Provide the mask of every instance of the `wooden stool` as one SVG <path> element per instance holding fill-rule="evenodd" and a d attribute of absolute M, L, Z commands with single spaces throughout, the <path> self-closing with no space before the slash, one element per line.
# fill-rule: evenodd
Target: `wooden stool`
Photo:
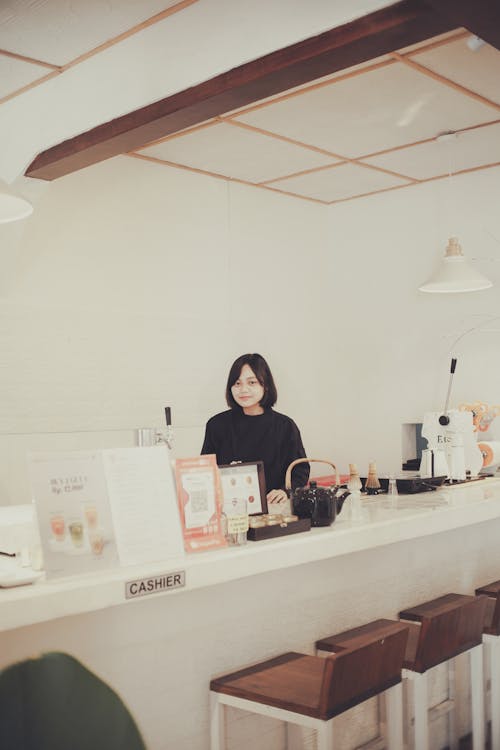
<path fill-rule="evenodd" d="M 472 733 L 474 750 L 484 750 L 485 745 L 482 654 L 482 631 L 487 601 L 486 597 L 474 597 L 451 593 L 399 613 L 401 620 L 416 621 L 411 623 L 404 665 L 403 676 L 413 682 L 414 747 L 418 750 L 427 750 L 429 746 L 427 669 L 452 660 L 461 653 L 468 652 L 470 660 L 472 711 Z"/>
<path fill-rule="evenodd" d="M 318 750 L 332 750 L 334 743 L 333 718 L 382 691 L 387 691 L 388 716 L 388 750 L 401 750 L 403 741 L 401 672 L 408 634 L 408 627 L 396 622 L 381 635 L 379 631 L 359 637 L 354 644 L 326 658 L 290 652 L 240 671 L 211 680 L 211 750 L 220 750 L 224 747 L 223 714 L 225 705 L 274 718 L 289 723 L 318 730 Z"/>
<path fill-rule="evenodd" d="M 476 595 L 483 595 L 487 596 L 486 614 L 483 629 L 484 659 L 490 678 L 489 704 L 491 721 L 491 750 L 500 750 L 500 581 L 496 581 L 476 589 Z"/>
<path fill-rule="evenodd" d="M 400 622 L 387 619 L 380 619 L 367 624 L 327 637 L 317 641 L 315 645 L 317 654 L 323 656 L 341 651 L 345 649 L 355 649 L 368 637 L 375 637 L 384 638 L 393 634 L 403 625 Z M 390 694 L 386 692 L 379 693 L 380 697 L 385 698 L 386 706 L 385 705 L 388 728 L 385 733 L 390 734 L 390 725 L 397 717 L 392 717 L 389 702 Z M 402 707 L 399 707 L 399 715 L 402 716 Z"/>

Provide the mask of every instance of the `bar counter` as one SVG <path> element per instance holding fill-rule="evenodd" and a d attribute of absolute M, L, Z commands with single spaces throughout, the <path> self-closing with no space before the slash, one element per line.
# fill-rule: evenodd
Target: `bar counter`
<path fill-rule="evenodd" d="M 277 539 L 140 566 L 115 569 L 91 575 L 44 581 L 26 586 L 0 590 L 0 667 L 41 651 L 62 650 L 73 654 L 107 681 L 123 696 L 143 732 L 149 750 L 174 747 L 178 750 L 208 749 L 208 685 L 211 677 L 290 650 L 311 653 L 315 640 L 379 617 L 396 617 L 399 610 L 447 592 L 473 593 L 474 588 L 500 578 L 500 479 L 489 478 L 424 494 L 364 497 L 356 509 L 349 498 L 332 526 Z M 268 724 L 257 727 L 235 715 L 227 726 L 228 747 L 251 747 L 257 731 L 259 748 L 280 748 L 284 742 L 283 728 Z M 157 577 L 185 571 L 185 586 L 131 599 L 125 599 L 126 582 L 147 577 Z M 362 742 L 368 725 L 349 720 L 344 747 Z"/>
<path fill-rule="evenodd" d="M 185 570 L 185 588 L 155 593 L 156 597 L 166 594 L 170 596 L 196 589 L 331 558 L 418 538 L 500 518 L 500 479 L 488 478 L 465 485 L 458 485 L 435 492 L 391 497 L 386 495 L 362 496 L 360 512 L 355 519 L 348 498 L 344 510 L 330 527 L 317 529 L 285 538 L 248 543 L 242 547 L 236 547 L 143 565 L 102 571 L 97 575 L 83 575 L 37 582 L 33 585 L 0 590 L 0 630 L 7 630 L 70 615 L 76 615 L 126 603 L 134 603 L 138 600 L 125 601 L 125 583 L 131 580 L 158 576 L 172 571 Z"/>

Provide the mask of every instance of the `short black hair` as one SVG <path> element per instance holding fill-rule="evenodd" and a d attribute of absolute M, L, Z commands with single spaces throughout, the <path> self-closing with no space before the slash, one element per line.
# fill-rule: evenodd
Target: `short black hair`
<path fill-rule="evenodd" d="M 229 372 L 226 388 L 226 402 L 231 409 L 241 409 L 233 397 L 231 389 L 240 376 L 243 366 L 248 365 L 255 375 L 257 379 L 264 389 L 264 394 L 259 404 L 265 409 L 274 406 L 277 400 L 277 391 L 271 371 L 265 359 L 259 353 L 247 353 L 237 358 L 233 363 Z"/>

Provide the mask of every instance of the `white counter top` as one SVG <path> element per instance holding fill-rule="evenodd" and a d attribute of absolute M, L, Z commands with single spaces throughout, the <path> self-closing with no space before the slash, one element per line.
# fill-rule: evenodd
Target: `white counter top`
<path fill-rule="evenodd" d="M 242 547 L 202 553 L 140 566 L 123 567 L 90 575 L 39 581 L 32 585 L 0 590 L 0 630 L 7 630 L 64 617 L 144 600 L 125 598 L 125 582 L 185 570 L 185 588 L 153 593 L 154 597 L 175 596 L 200 588 L 273 571 L 428 536 L 500 518 L 500 479 L 490 478 L 425 494 L 390 497 L 383 495 L 362 499 L 357 514 L 351 507 L 351 499 L 347 499 L 343 511 L 332 526 L 273 540 L 249 543 Z"/>

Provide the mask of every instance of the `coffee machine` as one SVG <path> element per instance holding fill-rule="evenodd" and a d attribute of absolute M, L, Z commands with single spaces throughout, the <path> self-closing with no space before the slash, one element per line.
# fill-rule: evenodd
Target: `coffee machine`
<path fill-rule="evenodd" d="M 420 471 L 421 477 L 445 476 L 454 481 L 464 481 L 467 476 L 476 477 L 483 466 L 483 457 L 477 441 L 473 426 L 472 413 L 453 409 L 446 412 L 448 422 L 445 426 L 438 421 L 444 415 L 440 412 L 425 412 L 422 429 L 422 434 L 427 440 L 427 449 L 423 450 Z"/>
<path fill-rule="evenodd" d="M 136 430 L 136 444 L 140 447 L 149 447 L 166 444 L 169 449 L 172 450 L 173 444 L 173 431 L 171 415 L 171 407 L 165 407 L 166 429 L 162 430 L 155 428 L 140 428 Z"/>
<path fill-rule="evenodd" d="M 422 477 L 445 476 L 453 481 L 465 481 L 469 475 L 472 479 L 477 476 L 483 465 L 483 456 L 478 444 L 473 422 L 473 415 L 471 411 L 463 411 L 455 409 L 448 409 L 452 382 L 457 360 L 451 359 L 449 387 L 443 412 L 427 412 L 424 416 L 422 430 L 422 436 L 427 439 L 427 449 L 423 450 L 420 471 Z"/>

